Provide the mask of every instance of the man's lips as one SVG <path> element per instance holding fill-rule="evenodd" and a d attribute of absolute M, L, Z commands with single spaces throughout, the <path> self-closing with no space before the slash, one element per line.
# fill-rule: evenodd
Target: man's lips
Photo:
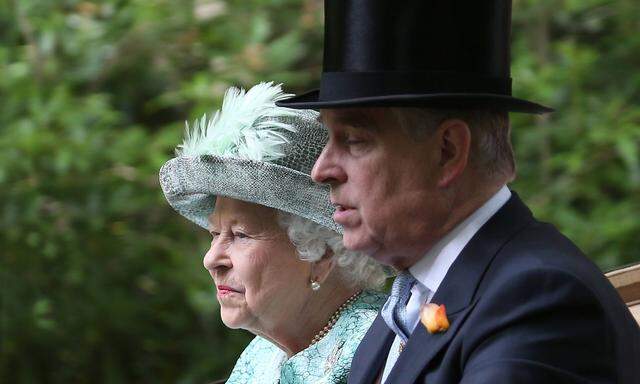
<path fill-rule="evenodd" d="M 354 207 L 344 205 L 340 204 L 334 204 L 335 210 L 333 216 L 334 221 L 339 224 L 344 226 L 348 224 L 351 217 L 357 213 Z"/>
<path fill-rule="evenodd" d="M 330 199 L 331 203 L 336 209 L 337 210 L 344 210 L 355 209 L 354 207 L 341 202 L 336 199 Z"/>

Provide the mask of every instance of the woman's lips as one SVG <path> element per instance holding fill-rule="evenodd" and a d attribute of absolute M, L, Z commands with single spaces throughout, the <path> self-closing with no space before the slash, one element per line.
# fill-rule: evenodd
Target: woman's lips
<path fill-rule="evenodd" d="M 217 295 L 220 296 L 225 296 L 236 293 L 241 293 L 240 291 L 231 287 L 224 285 L 218 285 L 217 288 Z"/>

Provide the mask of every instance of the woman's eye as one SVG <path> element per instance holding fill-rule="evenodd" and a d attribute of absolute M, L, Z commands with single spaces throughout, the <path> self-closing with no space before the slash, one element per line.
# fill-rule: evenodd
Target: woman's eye
<path fill-rule="evenodd" d="M 240 232 L 235 232 L 233 233 L 234 237 L 242 239 L 247 238 L 249 238 L 249 236 L 244 233 Z"/>

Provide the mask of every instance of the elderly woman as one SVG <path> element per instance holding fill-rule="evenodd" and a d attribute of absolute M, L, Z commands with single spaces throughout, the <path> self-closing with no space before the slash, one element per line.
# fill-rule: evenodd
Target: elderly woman
<path fill-rule="evenodd" d="M 211 246 L 204 258 L 204 265 L 216 285 L 222 320 L 227 327 L 245 329 L 257 335 L 239 358 L 227 383 L 346 383 L 353 354 L 386 298 L 372 289 L 381 285 L 385 278 L 383 268 L 367 257 L 346 250 L 342 244 L 339 229 L 333 221 L 328 188 L 312 183 L 309 173 L 327 138 L 327 132 L 317 120 L 317 112 L 275 108 L 275 101 L 285 97 L 279 86 L 263 82 L 246 92 L 233 88 L 226 92 L 221 110 L 210 119 L 204 117 L 187 131 L 185 142 L 177 149 L 177 157 L 167 162 L 160 171 L 161 186 L 170 205 L 184 216 L 209 231 L 212 236 Z"/>

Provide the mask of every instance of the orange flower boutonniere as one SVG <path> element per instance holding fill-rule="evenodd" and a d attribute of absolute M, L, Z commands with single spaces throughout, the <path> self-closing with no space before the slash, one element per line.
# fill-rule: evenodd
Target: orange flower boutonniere
<path fill-rule="evenodd" d="M 426 303 L 421 306 L 420 313 L 420 318 L 422 323 L 430 334 L 432 334 L 446 331 L 449 327 L 449 321 L 446 314 L 446 309 L 444 304 L 440 305 L 432 303 Z"/>

